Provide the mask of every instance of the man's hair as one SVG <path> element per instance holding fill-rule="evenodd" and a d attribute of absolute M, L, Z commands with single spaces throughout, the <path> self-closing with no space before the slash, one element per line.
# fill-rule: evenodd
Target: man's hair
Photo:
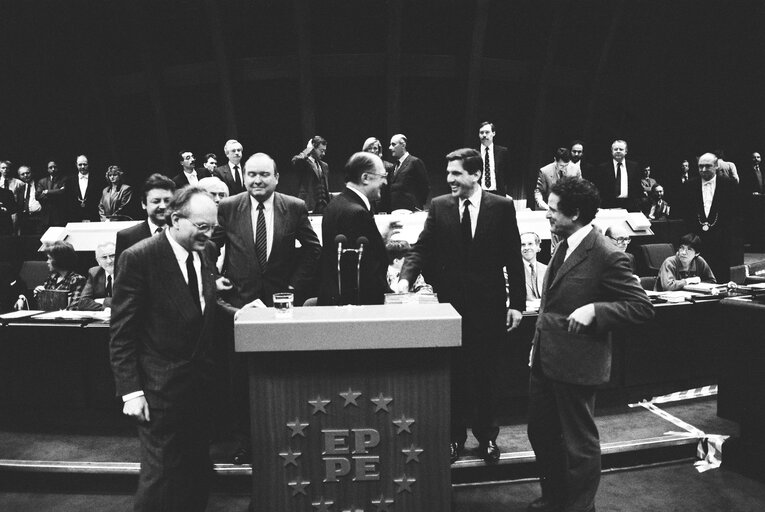
<path fill-rule="evenodd" d="M 164 175 L 159 173 L 152 173 L 145 181 L 143 185 L 143 193 L 142 202 L 146 205 L 146 199 L 150 190 L 159 189 L 167 190 L 171 192 L 175 191 L 176 187 L 175 183 L 171 179 Z"/>
<path fill-rule="evenodd" d="M 392 137 L 396 137 L 400 139 L 404 144 L 406 146 L 408 141 L 407 137 L 403 134 L 396 134 Z"/>
<path fill-rule="evenodd" d="M 115 243 L 111 241 L 106 241 L 98 244 L 95 252 L 97 257 L 100 252 L 105 252 L 106 248 L 111 247 L 114 249 L 116 249 Z"/>
<path fill-rule="evenodd" d="M 695 250 L 697 253 L 700 252 L 702 244 L 701 240 L 699 236 L 693 233 L 688 233 L 680 238 L 678 247 L 685 245 Z"/>
<path fill-rule="evenodd" d="M 228 140 L 227 140 L 224 146 L 224 153 L 227 153 L 228 151 L 229 146 L 234 144 L 238 144 L 242 145 L 235 139 L 230 139 Z"/>
<path fill-rule="evenodd" d="M 359 184 L 361 180 L 362 175 L 367 172 L 374 172 L 375 163 L 374 154 L 363 151 L 352 154 L 346 163 L 344 169 L 344 178 L 346 183 L 349 182 Z"/>
<path fill-rule="evenodd" d="M 479 130 L 485 126 L 487 126 L 487 125 L 491 127 L 492 132 L 496 132 L 495 126 L 493 122 L 487 121 L 485 121 L 479 124 Z"/>
<path fill-rule="evenodd" d="M 562 161 L 567 163 L 571 160 L 570 156 L 570 152 L 568 148 L 562 147 L 558 147 L 555 151 L 554 155 L 555 161 Z"/>
<path fill-rule="evenodd" d="M 62 270 L 71 271 L 75 269 L 77 262 L 77 255 L 72 245 L 68 242 L 60 240 L 57 240 L 45 246 L 44 251 L 51 259 L 54 266 Z"/>
<path fill-rule="evenodd" d="M 625 148 L 626 151 L 628 148 L 627 142 L 625 140 L 617 139 L 612 142 L 611 147 L 613 147 L 613 145 L 617 143 L 621 143 L 624 144 Z"/>
<path fill-rule="evenodd" d="M 178 153 L 180 162 L 183 162 L 184 160 L 184 156 L 182 156 L 186 153 L 192 153 L 192 152 L 187 150 L 183 150 Z"/>
<path fill-rule="evenodd" d="M 533 235 L 535 242 L 537 245 L 541 245 L 541 239 L 537 233 L 532 231 L 527 231 L 529 232 L 524 232 L 520 234 L 520 238 L 524 235 Z"/>
<path fill-rule="evenodd" d="M 321 145 L 327 145 L 327 140 L 321 136 L 319 135 L 315 135 L 311 140 L 313 147 L 317 147 Z"/>
<path fill-rule="evenodd" d="M 78 160 L 80 158 L 86 158 L 84 159 L 89 160 L 87 156 L 88 155 L 82 154 L 81 154 L 77 156 L 75 160 Z"/>
<path fill-rule="evenodd" d="M 204 156 L 205 162 L 211 158 L 215 159 L 217 163 L 217 156 L 213 153 L 209 153 Z"/>
<path fill-rule="evenodd" d="M 0 160 L 0 164 L 6 164 L 9 169 L 9 171 L 13 164 L 12 163 L 10 160 L 2 160 L 1 162 Z"/>
<path fill-rule="evenodd" d="M 199 179 L 197 185 L 203 188 L 209 192 L 212 192 L 212 187 L 217 187 L 222 188 L 225 192 L 227 196 L 231 193 L 230 192 L 226 183 L 216 176 L 211 176 Z"/>
<path fill-rule="evenodd" d="M 593 183 L 585 179 L 574 177 L 566 177 L 556 182 L 551 188 L 551 192 L 557 195 L 560 199 L 558 203 L 558 209 L 564 216 L 571 217 L 579 213 L 578 221 L 584 226 L 589 224 L 594 218 L 600 203 L 600 196 L 597 189 Z"/>
<path fill-rule="evenodd" d="M 405 240 L 396 239 L 394 240 L 390 240 L 387 242 L 385 247 L 388 258 L 389 264 L 393 263 L 395 259 L 406 257 L 410 250 L 411 246 L 409 242 Z"/>
<path fill-rule="evenodd" d="M 168 206 L 167 210 L 168 216 L 172 216 L 173 213 L 177 213 L 181 217 L 188 217 L 188 209 L 189 203 L 193 197 L 200 194 L 204 195 L 213 200 L 211 194 L 205 189 L 197 185 L 188 185 L 177 190 L 174 194 Z"/>
<path fill-rule="evenodd" d="M 584 149 L 585 144 L 583 141 L 579 139 L 576 139 L 572 141 L 570 146 L 573 148 L 574 145 L 581 145 Z"/>
<path fill-rule="evenodd" d="M 651 192 L 655 192 L 657 188 L 665 188 L 658 182 L 651 186 Z"/>
<path fill-rule="evenodd" d="M 271 156 L 265 153 L 259 152 L 261 153 L 256 153 L 250 156 L 245 162 L 242 168 L 245 169 L 250 161 L 258 158 L 265 157 L 272 163 L 274 175 L 278 175 L 279 174 L 276 162 L 274 160 Z"/>
<path fill-rule="evenodd" d="M 462 166 L 468 173 L 473 174 L 483 171 L 483 161 L 479 152 L 472 148 L 462 148 L 451 152 L 446 155 L 447 162 L 456 161 L 462 161 Z"/>

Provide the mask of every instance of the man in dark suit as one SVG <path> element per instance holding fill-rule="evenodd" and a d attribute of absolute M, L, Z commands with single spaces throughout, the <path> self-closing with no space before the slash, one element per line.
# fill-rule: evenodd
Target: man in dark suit
<path fill-rule="evenodd" d="M 496 134 L 494 123 L 486 121 L 479 126 L 479 134 L 480 144 L 479 148 L 483 161 L 483 175 L 481 186 L 484 190 L 503 196 L 508 195 L 510 178 L 509 167 L 508 149 L 503 146 L 495 145 L 493 141 Z"/>
<path fill-rule="evenodd" d="M 584 142 L 580 140 L 574 140 L 571 145 L 570 149 L 571 167 L 575 174 L 578 169 L 580 176 L 591 181 L 595 167 L 584 159 Z"/>
<path fill-rule="evenodd" d="M 610 331 L 650 320 L 653 316 L 653 309 L 643 289 L 631 273 L 627 257 L 590 225 L 599 205 L 599 194 L 591 181 L 575 178 L 565 178 L 554 185 L 549 198 L 547 217 L 552 231 L 562 239 L 547 269 L 531 355 L 532 367 L 530 376 L 528 433 L 541 475 L 542 496 L 529 506 L 530 511 L 594 511 L 594 500 L 600 477 L 600 442 L 593 416 L 596 388 L 610 378 L 611 358 Z"/>
<path fill-rule="evenodd" d="M 0 187 L 0 236 L 9 236 L 14 235 L 13 217 L 17 211 L 16 201 L 13 193 L 8 189 Z"/>
<path fill-rule="evenodd" d="M 462 317 L 462 348 L 455 352 L 452 364 L 452 379 L 451 460 L 455 462 L 463 449 L 467 436 L 466 427 L 471 424 L 473 434 L 480 443 L 481 456 L 489 463 L 497 463 L 500 451 L 496 444 L 498 429 L 494 396 L 499 368 L 497 354 L 500 345 L 507 340 L 505 330 L 513 330 L 519 325 L 525 305 L 525 275 L 519 254 L 520 240 L 513 201 L 481 191 L 483 160 L 476 149 L 465 148 L 447 154 L 447 180 L 452 194 L 440 196 L 432 201 L 423 230 L 402 267 L 396 291 L 407 291 L 421 272 L 437 293 L 439 302 L 452 304 Z M 507 295 L 504 270 L 510 285 L 509 309 L 506 308 Z"/>
<path fill-rule="evenodd" d="M 388 259 L 383 238 L 376 225 L 371 205 L 380 198 L 380 191 L 386 180 L 387 175 L 381 159 L 370 152 L 360 152 L 351 156 L 345 167 L 346 188 L 329 205 L 322 218 L 322 235 L 323 245 L 321 263 L 321 274 L 318 301 L 319 305 L 368 304 L 383 304 L 384 294 L 390 292 L 387 281 Z M 357 273 L 358 253 L 344 253 L 341 258 L 341 281 L 338 287 L 337 256 L 337 245 L 334 241 L 337 235 L 344 235 L 347 241 L 342 248 L 358 249 L 358 240 L 362 237 L 366 238 L 360 263 L 360 282 L 357 284 Z"/>
<path fill-rule="evenodd" d="M 761 251 L 765 246 L 765 180 L 763 174 L 765 169 L 761 168 L 761 153 L 753 152 L 750 166 L 743 166 L 740 175 L 740 184 L 742 197 L 744 201 L 746 238 L 751 245 L 752 251 Z"/>
<path fill-rule="evenodd" d="M 217 167 L 213 175 L 218 177 L 227 185 L 229 192 L 232 196 L 244 191 L 243 177 L 242 179 L 243 171 L 240 165 L 243 153 L 243 147 L 237 140 L 229 139 L 224 146 L 224 152 L 228 160 L 225 164 Z"/>
<path fill-rule="evenodd" d="M 236 310 L 259 299 L 267 306 L 272 306 L 274 293 L 292 291 L 298 305 L 312 294 L 321 248 L 318 238 L 309 221 L 307 208 L 301 199 L 275 192 L 279 177 L 275 162 L 265 153 L 257 153 L 246 160 L 244 178 L 246 191 L 222 200 L 219 205 L 218 220 L 221 229 L 215 240 L 219 248 L 226 244 L 223 266 L 228 283 L 232 288 L 226 293 L 221 293 L 221 299 Z M 232 387 L 231 391 L 236 425 L 235 432 L 239 445 L 232 460 L 239 465 L 250 461 L 249 438 L 249 407 L 246 370 L 243 358 L 232 351 L 231 371 Z"/>
<path fill-rule="evenodd" d="M 298 183 L 298 197 L 306 203 L 309 213 L 318 214 L 323 213 L 330 201 L 329 184 L 329 171 L 328 166 L 323 160 L 327 147 L 327 140 L 317 134 L 310 140 L 303 151 L 292 158 L 293 173 Z"/>
<path fill-rule="evenodd" d="M 743 264 L 743 241 L 741 237 L 741 201 L 737 183 L 731 179 L 718 175 L 718 158 L 712 153 L 704 153 L 698 160 L 699 176 L 691 178 L 684 186 L 683 195 L 680 205 L 681 215 L 690 231 L 701 237 L 703 255 L 718 281 L 723 283 L 730 280 L 730 267 Z"/>
<path fill-rule="evenodd" d="M 627 143 L 622 140 L 615 140 L 611 145 L 612 160 L 600 164 L 596 170 L 592 181 L 598 189 L 601 197 L 601 207 L 606 208 L 623 208 L 629 211 L 639 211 L 642 188 L 640 183 L 641 175 L 638 162 L 625 159 L 628 151 Z"/>
<path fill-rule="evenodd" d="M 211 390 L 213 386 L 214 367 L 211 355 L 216 334 L 214 327 L 216 306 L 214 268 L 205 251 L 209 250 L 211 233 L 217 222 L 216 206 L 211 197 L 202 189 L 193 186 L 178 191 L 169 206 L 171 223 L 169 229 L 160 235 L 146 239 L 124 252 L 119 263 L 119 278 L 115 284 L 112 304 L 110 354 L 117 394 L 123 401 L 123 413 L 137 420 L 140 445 L 140 474 L 134 509 L 138 511 L 205 511 L 213 468 L 209 456 Z"/>
<path fill-rule="evenodd" d="M 65 190 L 65 179 L 59 171 L 56 162 L 50 160 L 47 165 L 48 176 L 38 181 L 36 189 L 37 196 L 37 200 L 41 203 L 43 211 L 43 224 L 44 228 L 52 226 L 64 226 L 67 220 L 63 205 Z"/>
<path fill-rule="evenodd" d="M 123 251 L 140 241 L 164 230 L 168 219 L 167 214 L 167 209 L 175 189 L 175 183 L 166 176 L 154 173 L 144 182 L 141 203 L 147 214 L 147 218 L 144 222 L 117 232 L 116 239 L 115 265 Z"/>
<path fill-rule="evenodd" d="M 195 167 L 195 159 L 193 153 L 189 151 L 179 151 L 180 163 L 183 171 L 172 178 L 177 188 L 192 184 L 195 185 L 202 179 L 210 176 L 210 174 L 204 167 L 197 169 Z"/>
<path fill-rule="evenodd" d="M 42 205 L 37 199 L 37 192 L 36 185 L 32 177 L 31 167 L 22 164 L 18 169 L 18 173 L 21 184 L 16 190 L 15 195 L 15 199 L 18 209 L 16 224 L 17 224 L 17 233 L 21 235 L 38 235 L 42 233 L 43 227 L 43 216 Z"/>
<path fill-rule="evenodd" d="M 78 173 L 67 178 L 64 184 L 64 201 L 68 214 L 68 222 L 80 222 L 85 221 L 100 222 L 98 207 L 102 195 L 103 183 L 95 176 L 90 174 L 88 158 L 84 155 L 79 155 L 76 161 Z"/>
<path fill-rule="evenodd" d="M 407 150 L 407 138 L 402 134 L 396 134 L 391 139 L 389 147 L 393 159 L 394 167 L 392 176 L 388 178 L 390 188 L 391 210 L 404 209 L 414 211 L 420 211 L 424 209 L 429 192 L 429 185 L 426 167 L 422 160 L 410 154 Z"/>
<path fill-rule="evenodd" d="M 84 311 L 100 311 L 111 307 L 111 301 L 113 293 L 114 278 L 115 244 L 110 242 L 106 242 L 98 245 L 94 254 L 99 265 L 89 268 L 86 283 L 76 305 L 73 309 Z"/>

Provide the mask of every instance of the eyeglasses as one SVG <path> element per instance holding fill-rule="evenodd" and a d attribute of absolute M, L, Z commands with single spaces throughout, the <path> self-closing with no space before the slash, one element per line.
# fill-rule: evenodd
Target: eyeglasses
<path fill-rule="evenodd" d="M 208 232 L 212 232 L 217 226 L 217 224 L 196 223 L 185 217 L 181 217 L 183 218 L 192 224 L 195 228 L 201 232 L 207 233 Z"/>
<path fill-rule="evenodd" d="M 372 176 L 376 176 L 382 179 L 387 181 L 387 174 L 382 173 L 378 173 L 369 172 L 365 173 Z"/>
<path fill-rule="evenodd" d="M 629 237 L 618 237 L 616 238 L 612 237 L 608 237 L 611 238 L 616 244 L 621 245 L 627 245 L 631 242 L 631 238 Z"/>

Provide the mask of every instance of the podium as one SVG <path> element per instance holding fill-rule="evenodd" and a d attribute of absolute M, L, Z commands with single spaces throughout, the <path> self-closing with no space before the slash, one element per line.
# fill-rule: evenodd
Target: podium
<path fill-rule="evenodd" d="M 451 482 L 449 457 L 450 427 L 450 395 L 449 348 L 461 345 L 461 318 L 449 304 L 407 305 L 296 307 L 291 318 L 278 318 L 273 308 L 241 310 L 235 322 L 235 351 L 247 353 L 251 412 L 252 441 L 253 507 L 258 512 L 365 511 L 448 511 L 451 507 Z"/>

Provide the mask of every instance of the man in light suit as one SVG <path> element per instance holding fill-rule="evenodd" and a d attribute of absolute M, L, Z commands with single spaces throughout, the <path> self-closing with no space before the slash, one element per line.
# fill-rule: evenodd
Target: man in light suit
<path fill-rule="evenodd" d="M 195 167 L 195 159 L 193 153 L 189 151 L 181 151 L 179 153 L 180 163 L 183 171 L 172 178 L 177 188 L 192 184 L 193 185 L 197 184 L 201 179 L 212 176 L 204 167 L 197 169 Z"/>
<path fill-rule="evenodd" d="M 594 418 L 595 395 L 597 386 L 609 380 L 611 367 L 611 331 L 650 320 L 654 313 L 651 304 L 639 283 L 632 275 L 626 255 L 615 247 L 590 225 L 599 205 L 599 196 L 594 184 L 584 179 L 566 178 L 554 184 L 549 199 L 547 217 L 552 231 L 562 239 L 548 266 L 531 354 L 528 433 L 541 475 L 542 497 L 530 503 L 530 511 L 555 512 L 594 511 L 594 500 L 600 477 L 600 441 Z"/>
<path fill-rule="evenodd" d="M 429 186 L 427 172 L 424 162 L 407 151 L 407 138 L 402 134 L 396 134 L 391 139 L 389 147 L 393 159 L 394 169 L 388 179 L 390 187 L 391 210 L 404 209 L 414 211 L 420 211 L 424 209 L 429 192 Z"/>
<path fill-rule="evenodd" d="M 211 197 L 202 189 L 192 186 L 178 191 L 170 204 L 170 226 L 164 233 L 144 240 L 125 251 L 119 261 L 119 278 L 115 283 L 112 307 L 110 353 L 117 393 L 123 400 L 123 413 L 137 420 L 140 444 L 140 474 L 134 509 L 138 511 L 204 511 L 208 499 L 212 470 L 209 452 L 211 399 L 214 371 L 212 353 L 217 334 L 214 328 L 216 309 L 214 268 L 206 253 L 211 249 L 210 235 L 217 223 L 216 207 Z"/>
<path fill-rule="evenodd" d="M 351 156 L 345 167 L 346 189 L 333 199 L 324 214 L 322 222 L 322 238 L 323 242 L 320 285 L 318 300 L 319 305 L 368 304 L 383 304 L 384 294 L 390 292 L 387 282 L 388 259 L 383 238 L 377 227 L 371 208 L 373 203 L 380 199 L 380 191 L 387 177 L 381 158 L 369 152 L 359 152 Z M 360 283 L 357 283 L 356 267 L 358 260 L 358 253 L 346 253 L 341 258 L 341 283 L 338 287 L 337 256 L 337 245 L 334 241 L 337 235 L 344 235 L 348 242 L 342 247 L 358 249 L 357 241 L 361 237 L 367 238 L 360 265 Z"/>
<path fill-rule="evenodd" d="M 240 165 L 243 154 L 243 146 L 237 140 L 231 139 L 224 144 L 224 152 L 228 160 L 225 164 L 217 167 L 213 174 L 222 180 L 227 186 L 231 195 L 234 195 L 244 191 L 243 172 L 242 166 Z"/>
<path fill-rule="evenodd" d="M 479 152 L 471 148 L 463 148 L 447 154 L 447 180 L 452 193 L 433 199 L 422 233 L 402 266 L 397 291 L 408 291 L 421 272 L 437 294 L 439 302 L 451 304 L 462 317 L 462 347 L 455 352 L 452 362 L 451 460 L 456 461 L 463 449 L 467 436 L 467 425 L 471 424 L 474 437 L 479 441 L 481 455 L 487 463 L 497 463 L 501 454 L 496 442 L 498 428 L 494 396 L 499 368 L 497 355 L 500 345 L 506 341 L 508 331 L 515 329 L 520 323 L 525 305 L 525 282 L 522 261 L 518 256 L 520 241 L 513 201 L 481 190 L 483 162 Z M 505 306 L 508 299 L 505 277 L 506 270 L 509 284 L 509 309 Z"/>
<path fill-rule="evenodd" d="M 598 189 L 601 197 L 601 207 L 606 208 L 623 208 L 629 211 L 639 211 L 642 194 L 641 175 L 639 163 L 625 159 L 629 148 L 624 140 L 615 140 L 611 145 L 612 160 L 600 164 L 597 168 L 592 181 Z"/>
<path fill-rule="evenodd" d="M 111 307 L 111 300 L 113 295 L 114 275 L 115 249 L 115 243 L 108 242 L 97 245 L 95 255 L 98 265 L 90 268 L 88 272 L 86 283 L 76 305 L 75 309 L 83 311 L 100 311 Z"/>
<path fill-rule="evenodd" d="M 521 245 L 521 255 L 522 255 L 525 273 L 526 291 L 526 301 L 540 300 L 543 290 L 543 282 L 547 267 L 547 265 L 537 261 L 537 256 L 541 249 L 541 241 L 537 233 L 531 232 L 527 232 L 520 235 Z"/>
<path fill-rule="evenodd" d="M 219 239 L 216 235 L 217 247 L 225 247 L 224 270 L 231 289 L 220 297 L 235 310 L 244 307 L 259 298 L 266 306 L 272 306 L 274 293 L 292 291 L 297 305 L 312 295 L 321 248 L 318 238 L 309 221 L 305 203 L 297 198 L 275 192 L 279 177 L 275 162 L 265 153 L 256 153 L 246 161 L 244 180 L 246 191 L 222 200 L 219 205 L 218 220 L 221 228 Z M 250 461 L 249 439 L 249 407 L 246 370 L 243 358 L 232 352 L 232 398 L 234 402 L 235 432 L 240 445 L 234 453 L 233 460 L 237 465 Z"/>
<path fill-rule="evenodd" d="M 484 168 L 481 185 L 484 190 L 503 196 L 508 195 L 510 177 L 508 151 L 507 147 L 496 145 L 493 143 L 496 133 L 494 123 L 486 121 L 479 126 L 479 134 L 480 144 L 479 148 L 483 161 Z"/>
<path fill-rule="evenodd" d="M 304 201 L 310 213 L 319 214 L 324 212 L 330 200 L 329 185 L 329 171 L 328 164 L 323 160 L 327 147 L 327 140 L 317 134 L 310 140 L 303 151 L 292 158 L 293 172 L 297 179 L 298 185 L 298 197 Z"/>
<path fill-rule="evenodd" d="M 175 183 L 169 178 L 161 174 L 156 173 L 149 176 L 144 183 L 141 204 L 147 215 L 146 221 L 117 232 L 116 238 L 115 267 L 123 251 L 140 241 L 164 230 L 168 220 L 168 214 L 167 209 L 175 190 Z"/>
<path fill-rule="evenodd" d="M 570 164 L 570 154 L 568 149 L 561 147 L 556 150 L 554 156 L 554 162 L 544 166 L 539 170 L 537 182 L 534 194 L 536 210 L 547 210 L 547 200 L 552 186 L 559 180 L 564 177 L 581 177 L 581 170 Z"/>

